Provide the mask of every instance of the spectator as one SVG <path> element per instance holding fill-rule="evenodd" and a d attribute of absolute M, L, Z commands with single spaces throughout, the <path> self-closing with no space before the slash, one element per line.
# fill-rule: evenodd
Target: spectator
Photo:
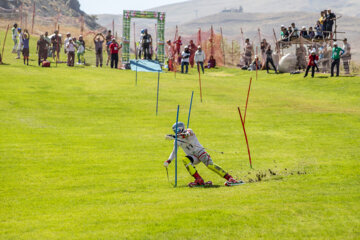
<path fill-rule="evenodd" d="M 263 39 L 260 44 L 261 54 L 262 66 L 263 66 L 262 70 L 264 70 L 267 56 L 266 57 L 266 52 L 269 46 L 269 45 L 266 40 L 267 39 Z"/>
<path fill-rule="evenodd" d="M 276 74 L 277 72 L 277 70 L 275 65 L 273 61 L 272 55 L 273 51 L 271 49 L 271 45 L 268 45 L 268 47 L 265 53 L 266 53 L 266 69 L 268 74 L 269 72 L 269 63 L 270 63 L 275 71 Z"/>
<path fill-rule="evenodd" d="M 292 30 L 292 31 L 290 35 L 290 39 L 294 39 L 299 37 L 299 33 L 298 29 L 295 25 L 295 23 L 293 23 L 291 24 Z"/>
<path fill-rule="evenodd" d="M 281 27 L 281 40 L 284 41 L 288 41 L 289 33 L 285 26 L 283 24 Z"/>
<path fill-rule="evenodd" d="M 300 36 L 307 39 L 309 38 L 308 33 L 305 26 L 303 26 L 300 32 Z"/>
<path fill-rule="evenodd" d="M 178 37 L 178 38 L 174 43 L 176 47 L 175 49 L 177 54 L 180 55 L 180 52 L 182 43 L 181 36 Z"/>
<path fill-rule="evenodd" d="M 99 65 L 99 63 L 101 68 L 103 64 L 103 44 L 105 40 L 105 38 L 102 33 L 99 33 L 95 35 L 93 40 L 94 40 L 96 56 L 96 67 L 100 66 Z M 102 41 L 101 39 L 102 37 Z"/>
<path fill-rule="evenodd" d="M 142 57 L 143 50 L 143 46 L 142 42 L 143 44 L 144 29 L 141 29 L 139 43 L 139 45 L 138 56 L 140 60 Z"/>
<path fill-rule="evenodd" d="M 13 50 L 12 48 L 12 53 L 16 53 L 17 49 L 18 39 L 17 41 L 18 34 L 17 27 L 17 23 L 15 23 L 12 28 L 12 39 L 14 43 Z"/>
<path fill-rule="evenodd" d="M 337 42 L 335 42 L 332 51 L 332 55 L 331 72 L 331 77 L 335 76 L 334 75 L 334 68 L 336 65 L 336 71 L 337 69 L 336 76 L 339 76 L 340 58 L 341 56 L 345 51 L 339 47 L 338 46 Z"/>
<path fill-rule="evenodd" d="M 17 55 L 16 59 L 20 59 L 20 53 L 22 52 L 23 46 L 23 34 L 21 28 L 19 28 L 17 29 L 19 40 L 19 42 L 17 48 Z"/>
<path fill-rule="evenodd" d="M 209 61 L 208 59 L 208 63 L 207 67 L 208 69 L 213 68 L 217 67 L 216 66 L 216 62 L 215 58 L 211 55 Z"/>
<path fill-rule="evenodd" d="M 309 39 L 314 39 L 315 35 L 315 33 L 313 29 L 313 27 L 309 27 L 308 35 Z"/>
<path fill-rule="evenodd" d="M 48 49 L 47 54 L 48 52 L 48 57 L 51 57 L 52 56 L 51 45 L 51 40 L 48 35 L 48 32 L 45 32 L 44 36 L 44 40 L 48 42 Z"/>
<path fill-rule="evenodd" d="M 315 71 L 315 67 L 317 66 L 316 63 L 319 59 L 319 57 L 317 56 L 315 51 L 313 50 L 312 50 L 310 55 L 309 56 L 309 60 L 304 77 L 304 78 L 307 77 L 308 73 L 311 67 L 312 69 L 312 78 L 314 77 Z"/>
<path fill-rule="evenodd" d="M 296 66 L 299 70 L 302 69 L 304 69 L 305 70 L 307 66 L 307 62 L 306 58 L 307 52 L 304 46 L 302 45 L 300 45 L 300 46 L 296 48 L 296 52 L 295 54 L 297 59 Z"/>
<path fill-rule="evenodd" d="M 257 55 L 255 55 L 255 59 L 254 60 L 250 65 L 248 69 L 249 71 L 260 70 L 261 68 L 261 63 Z"/>
<path fill-rule="evenodd" d="M 351 47 L 349 43 L 348 44 L 347 39 L 346 37 L 343 41 L 344 45 L 343 44 L 343 48 L 345 52 L 342 56 L 343 63 L 344 69 L 346 74 L 350 74 L 350 68 L 351 52 Z"/>
<path fill-rule="evenodd" d="M 67 66 L 73 67 L 74 66 L 75 58 L 75 45 L 72 38 L 70 38 L 69 37 L 68 42 L 66 45 L 66 51 L 68 56 L 67 61 Z"/>
<path fill-rule="evenodd" d="M 121 46 L 119 46 L 118 42 L 117 44 L 115 37 L 114 39 L 113 37 L 112 42 L 109 46 L 110 51 L 111 55 L 111 68 L 113 68 L 117 69 L 118 67 L 118 53 L 120 48 L 121 50 Z"/>
<path fill-rule="evenodd" d="M 48 55 L 48 51 L 49 43 L 45 40 L 43 35 L 40 35 L 40 39 L 37 42 L 37 51 L 36 51 L 38 55 L 38 65 L 40 66 L 41 63 L 47 59 Z"/>
<path fill-rule="evenodd" d="M 174 46 L 171 41 L 172 40 L 168 40 L 167 43 L 167 51 L 168 65 L 168 69 L 169 71 L 173 71 L 174 69 L 174 57 L 175 51 Z"/>
<path fill-rule="evenodd" d="M 252 56 L 254 52 L 254 50 L 252 44 L 251 44 L 249 39 L 246 39 L 245 42 L 245 65 L 248 66 L 249 66 L 252 60 Z"/>
<path fill-rule="evenodd" d="M 84 42 L 83 37 L 81 34 L 78 41 L 76 41 L 77 49 L 78 64 L 85 64 L 85 60 L 84 56 L 85 52 L 85 40 Z"/>
<path fill-rule="evenodd" d="M 184 65 L 186 68 L 186 72 L 185 72 L 187 75 L 188 71 L 189 61 L 190 55 L 190 51 L 188 46 L 185 46 L 184 52 L 183 50 L 181 57 L 182 55 L 181 64 L 181 73 L 184 73 Z"/>
<path fill-rule="evenodd" d="M 327 16 L 327 10 L 325 10 L 324 9 L 323 14 L 322 29 L 324 37 L 326 38 L 329 34 L 327 31 L 327 21 L 328 23 Z"/>
<path fill-rule="evenodd" d="M 152 55 L 150 49 L 151 44 L 152 46 L 152 37 L 149 33 L 148 35 L 148 30 L 146 29 L 144 29 L 144 34 L 142 38 L 142 46 L 144 53 L 144 59 L 151 59 Z"/>
<path fill-rule="evenodd" d="M 324 22 L 326 19 L 326 11 L 321 11 L 321 16 L 318 21 L 320 23 L 321 27 L 323 27 L 324 23 Z M 320 29 L 322 30 L 324 29 Z"/>
<path fill-rule="evenodd" d="M 204 75 L 204 68 L 205 54 L 202 50 L 201 46 L 199 44 L 198 49 L 195 53 L 194 59 L 196 64 L 197 64 L 197 69 L 199 73 L 200 70 L 200 65 L 203 73 Z"/>
<path fill-rule="evenodd" d="M 29 65 L 29 45 L 30 35 L 27 29 L 25 29 L 23 35 L 22 34 L 23 42 L 23 47 L 22 51 L 24 63 L 24 66 L 26 61 L 26 65 Z"/>
<path fill-rule="evenodd" d="M 108 56 L 106 65 L 108 66 L 109 62 L 111 59 L 111 55 L 109 47 L 112 41 L 113 37 L 111 33 L 111 30 L 108 30 L 108 32 L 106 36 L 106 46 L 107 54 Z"/>
<path fill-rule="evenodd" d="M 56 30 L 55 29 L 54 34 L 51 38 L 52 48 L 53 59 L 55 60 L 55 56 L 58 62 L 59 58 L 60 60 L 60 48 L 61 50 L 62 41 L 61 36 L 60 36 L 58 31 Z"/>
<path fill-rule="evenodd" d="M 287 30 L 288 32 L 288 41 L 291 41 L 292 39 L 292 37 L 291 37 L 293 33 L 293 30 L 291 26 L 289 26 Z"/>
<path fill-rule="evenodd" d="M 71 39 L 71 34 L 68 32 L 66 36 L 68 37 L 64 40 L 64 53 L 67 54 L 66 50 L 67 51 L 66 45 L 67 47 L 67 42 L 68 44 L 70 37 Z"/>
<path fill-rule="evenodd" d="M 318 61 L 320 60 L 319 47 L 315 42 L 312 47 L 312 48 L 311 52 L 309 49 L 309 51 L 311 55 L 313 51 L 314 52 L 316 53 L 314 54 L 318 56 L 318 59 L 314 62 L 315 64 L 316 72 L 320 72 L 320 70 L 318 66 Z"/>
<path fill-rule="evenodd" d="M 194 40 L 190 40 L 189 46 L 190 54 L 190 58 L 189 60 L 191 68 L 195 67 L 194 66 L 194 61 L 195 53 L 197 50 L 197 48 L 193 41 Z"/>
<path fill-rule="evenodd" d="M 336 20 L 336 15 L 333 13 L 332 13 L 330 9 L 327 10 L 326 21 L 326 30 L 331 38 L 332 34 L 334 21 Z"/>
<path fill-rule="evenodd" d="M 317 20 L 317 23 L 315 27 L 315 39 L 321 39 L 323 38 L 323 34 L 322 27 L 319 20 L 318 22 Z"/>

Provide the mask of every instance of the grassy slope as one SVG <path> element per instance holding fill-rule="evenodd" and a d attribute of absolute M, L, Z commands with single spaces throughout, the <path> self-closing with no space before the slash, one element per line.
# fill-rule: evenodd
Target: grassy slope
<path fill-rule="evenodd" d="M 25 67 L 8 53 L 6 57 L 11 64 L 0 67 L 0 238 L 5 239 L 232 239 L 357 239 L 360 235 L 359 153 L 360 125 L 360 78 L 308 78 L 304 80 L 301 76 L 259 74 L 259 79 L 253 85 L 246 122 L 255 170 L 249 170 L 245 143 L 236 107 L 244 105 L 249 77 L 255 74 L 234 69 L 219 69 L 207 73 L 203 79 L 204 102 L 200 104 L 197 78 L 194 70 L 187 76 L 168 74 L 161 75 L 160 109 L 159 116 L 155 117 L 156 75 L 149 73 L 139 73 L 139 85 L 134 87 L 134 72 L 76 67 L 71 69 L 61 65 L 57 68 L 44 69 L 33 66 Z M 168 184 L 162 163 L 171 151 L 171 144 L 163 139 L 175 120 L 177 103 L 181 105 L 180 119 L 185 122 L 191 90 L 195 90 L 191 125 L 204 145 L 228 153 L 223 155 L 210 151 L 215 162 L 242 179 L 251 171 L 251 179 L 256 172 L 271 169 L 279 174 L 264 181 L 233 188 L 189 189 L 185 186 L 191 179 L 183 166 L 179 164 L 179 188 L 174 189 Z M 201 165 L 198 169 L 205 179 L 221 185 L 224 181 Z M 305 175 L 289 174 L 295 171 L 307 172 Z M 10 43 L 5 51 L 10 52 Z"/>

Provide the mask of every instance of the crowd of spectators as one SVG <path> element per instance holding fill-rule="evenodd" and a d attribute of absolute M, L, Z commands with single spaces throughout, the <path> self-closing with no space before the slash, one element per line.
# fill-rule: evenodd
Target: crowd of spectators
<path fill-rule="evenodd" d="M 200 45 L 196 46 L 192 40 L 190 40 L 188 45 L 185 45 L 183 51 L 181 50 L 183 43 L 180 35 L 173 43 L 170 39 L 167 42 L 167 56 L 168 60 L 167 63 L 169 71 L 173 71 L 176 67 L 177 64 L 181 66 L 181 73 L 188 73 L 189 65 L 192 69 L 196 65 L 199 72 L 200 72 L 200 68 L 204 74 L 204 68 L 208 68 L 208 69 L 216 67 L 216 61 L 214 57 L 210 56 L 206 66 L 205 64 L 206 56 Z"/>
<path fill-rule="evenodd" d="M 82 65 L 86 64 L 85 54 L 86 52 L 86 44 L 83 36 L 81 35 L 77 38 L 72 36 L 71 32 L 67 32 L 65 40 L 63 37 L 56 29 L 53 34 L 49 36 L 48 31 L 40 35 L 36 48 L 36 53 L 38 56 L 38 66 L 50 66 L 50 62 L 46 60 L 50 57 L 52 57 L 54 61 L 59 62 L 60 60 L 61 49 L 63 48 L 64 54 L 67 55 L 67 66 L 73 67 L 77 56 L 77 64 Z M 106 66 L 110 64 L 111 68 L 118 68 L 118 53 L 122 46 L 116 40 L 109 29 L 106 36 L 101 33 L 96 33 L 93 39 L 95 49 L 96 61 L 96 67 L 103 67 L 103 49 L 106 48 L 107 56 Z M 22 30 L 15 22 L 11 30 L 12 32 L 13 47 L 12 52 L 18 55 L 15 59 L 20 59 L 21 53 L 23 54 L 24 64 L 29 64 L 30 35 L 27 29 Z"/>
<path fill-rule="evenodd" d="M 336 20 L 336 15 L 329 9 L 321 12 L 319 20 L 316 22 L 315 27 L 311 26 L 307 29 L 306 26 L 302 26 L 300 30 L 293 22 L 288 28 L 284 25 L 281 26 L 281 41 L 286 42 L 296 39 L 300 37 L 311 40 L 314 39 L 328 39 L 332 38 L 333 28 L 334 23 Z"/>
<path fill-rule="evenodd" d="M 52 57 L 55 61 L 59 61 L 62 47 L 67 57 L 67 66 L 73 67 L 77 56 L 77 64 L 86 64 L 85 54 L 86 50 L 86 44 L 83 36 L 73 37 L 69 31 L 64 40 L 62 36 L 56 29 L 53 34 L 49 36 L 48 32 L 41 34 L 37 42 L 36 51 L 38 58 L 38 65 L 49 66 L 48 58 Z M 199 71 L 204 72 L 204 68 L 216 68 L 216 59 L 211 55 L 205 65 L 206 58 L 205 54 L 201 47 L 194 44 L 193 40 L 189 41 L 188 45 L 184 45 L 180 35 L 175 42 L 167 41 L 167 54 L 168 62 L 167 66 L 170 72 L 175 69 L 177 64 L 181 66 L 181 73 L 188 73 L 189 65 L 192 69 L 196 65 Z M 333 26 L 336 15 L 329 10 L 325 10 L 321 12 L 321 16 L 314 28 L 310 27 L 308 30 L 303 26 L 300 31 L 293 22 L 288 28 L 282 25 L 282 41 L 289 41 L 301 37 L 309 39 L 332 39 L 332 34 Z M 264 38 L 261 42 L 261 62 L 259 56 L 254 55 L 254 48 L 249 39 L 246 39 L 242 59 L 242 63 L 241 68 L 249 70 L 255 70 L 266 69 L 268 73 L 271 67 L 278 73 L 273 58 L 273 52 L 269 43 Z M 95 34 L 93 41 L 95 50 L 96 62 L 96 67 L 103 67 L 103 51 L 105 47 L 107 54 L 106 66 L 110 64 L 111 68 L 118 68 L 119 52 L 122 47 L 121 43 L 117 42 L 109 29 L 105 37 L 102 33 Z M 22 30 L 15 22 L 12 28 L 12 35 L 13 45 L 12 52 L 17 55 L 15 58 L 19 60 L 22 52 L 24 64 L 29 65 L 30 43 L 30 35 L 27 29 Z M 306 51 L 304 47 L 298 47 L 296 50 L 296 56 L 304 56 L 304 59 L 296 59 L 300 63 L 304 62 L 304 65 L 298 66 L 301 69 L 306 69 L 305 78 L 311 68 L 313 77 L 316 68 L 319 72 L 318 62 L 325 58 L 326 46 L 321 46 L 312 48 L 308 57 L 309 61 L 306 67 Z M 351 71 L 349 64 L 351 57 L 351 47 L 345 38 L 343 48 L 338 47 L 337 42 L 332 49 L 331 64 L 330 70 L 333 77 L 335 67 L 339 75 L 340 59 L 343 59 L 344 69 L 347 74 Z M 141 30 L 138 52 L 138 57 L 141 58 L 151 60 L 153 55 L 152 38 L 146 29 Z"/>

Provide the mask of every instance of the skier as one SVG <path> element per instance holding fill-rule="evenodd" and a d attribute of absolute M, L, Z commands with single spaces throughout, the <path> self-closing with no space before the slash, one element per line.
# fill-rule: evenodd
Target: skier
<path fill-rule="evenodd" d="M 194 177 L 195 181 L 188 184 L 189 187 L 194 187 L 208 185 L 212 185 L 211 181 L 205 183 L 204 181 L 197 171 L 194 165 L 196 165 L 201 162 L 202 162 L 211 170 L 227 180 L 225 183 L 226 186 L 231 186 L 236 185 L 243 184 L 243 181 L 239 180 L 239 181 L 236 180 L 219 166 L 214 163 L 210 156 L 205 150 L 198 140 L 193 130 L 189 129 L 185 129 L 184 123 L 178 122 L 176 131 L 176 122 L 172 127 L 173 131 L 177 134 L 179 140 L 178 140 L 177 144 L 182 148 L 186 155 L 182 160 L 190 175 Z M 174 148 L 168 159 L 164 163 L 164 167 L 168 167 L 168 166 L 175 157 L 175 145 Z M 173 139 L 176 136 L 168 135 L 167 138 Z"/>

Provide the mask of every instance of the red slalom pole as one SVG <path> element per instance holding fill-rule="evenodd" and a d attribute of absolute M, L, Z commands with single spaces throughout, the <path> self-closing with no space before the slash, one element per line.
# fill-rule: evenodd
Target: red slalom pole
<path fill-rule="evenodd" d="M 248 141 L 246 132 L 245 127 L 245 125 L 241 114 L 240 107 L 238 107 L 238 110 L 240 117 L 243 128 L 245 138 L 247 145 L 247 147 L 249 158 L 250 167 L 252 168 L 252 165 L 250 151 Z"/>
<path fill-rule="evenodd" d="M 246 117 L 247 109 L 249 97 L 251 86 L 252 81 L 252 77 L 250 77 L 250 79 L 248 91 L 246 103 L 245 108 L 244 119 L 244 123 L 245 125 Z"/>

